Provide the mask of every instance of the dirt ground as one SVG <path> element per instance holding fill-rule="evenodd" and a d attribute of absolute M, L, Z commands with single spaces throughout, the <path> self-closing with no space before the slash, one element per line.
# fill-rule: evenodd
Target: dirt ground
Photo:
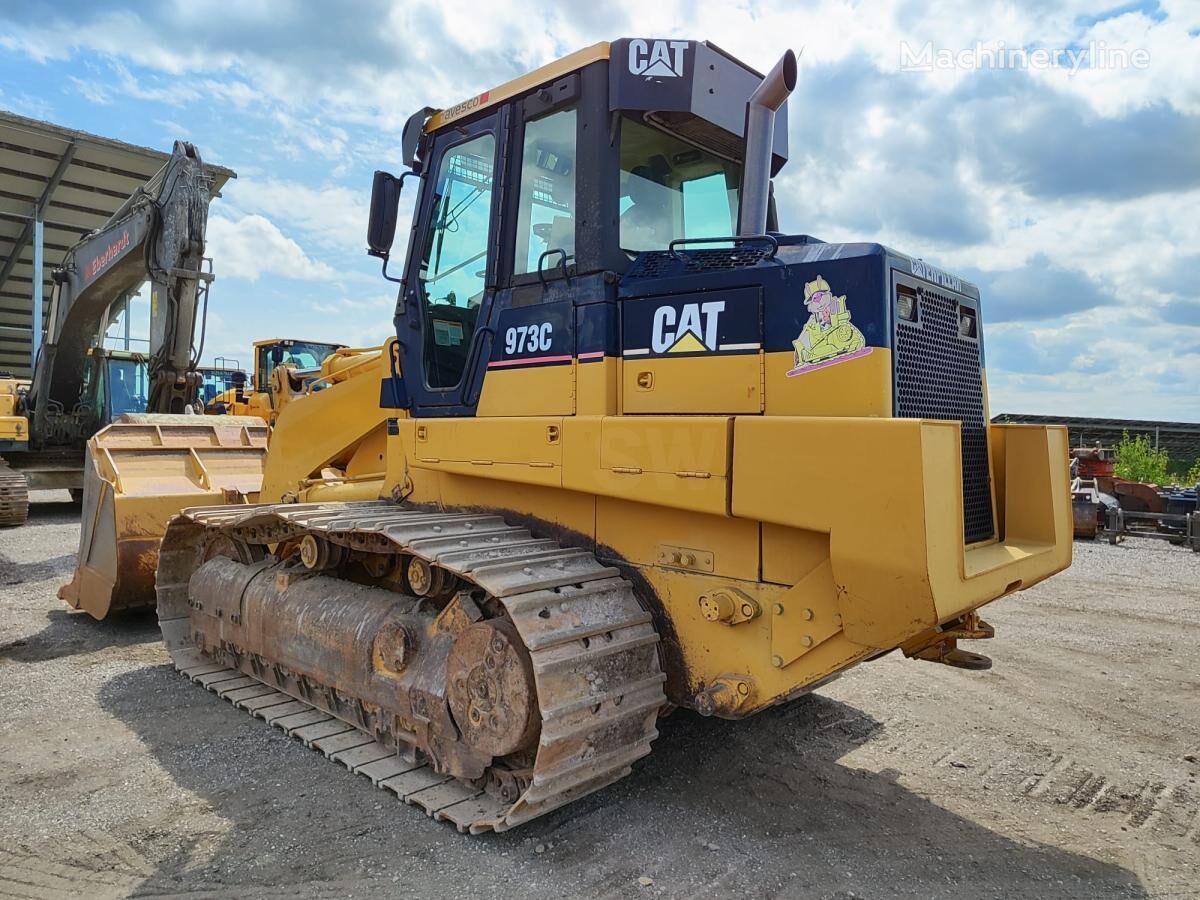
<path fill-rule="evenodd" d="M 987 610 L 998 634 L 985 650 L 996 662 L 991 672 L 967 672 L 891 657 L 860 667 L 818 693 L 740 724 L 677 713 L 662 721 L 654 751 L 624 782 L 508 834 L 469 838 L 424 815 L 173 673 L 150 616 L 103 624 L 67 611 L 54 593 L 71 571 L 78 537 L 77 510 L 68 503 L 40 502 L 25 529 L 0 531 L 0 897 L 90 897 L 744 897 L 1200 897 L 1200 556 L 1161 544 L 1081 545 L 1071 572 Z"/>

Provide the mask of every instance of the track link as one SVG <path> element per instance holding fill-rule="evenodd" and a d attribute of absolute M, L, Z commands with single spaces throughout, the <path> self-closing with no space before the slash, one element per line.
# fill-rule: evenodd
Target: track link
<path fill-rule="evenodd" d="M 158 576 L 159 620 L 172 661 L 182 674 L 384 788 L 464 832 L 503 831 L 592 793 L 628 775 L 634 761 L 649 753 L 658 712 L 666 701 L 657 651 L 658 638 L 649 615 L 638 602 L 630 583 L 589 553 L 535 538 L 527 529 L 509 526 L 498 516 L 411 511 L 386 502 L 275 505 L 190 509 L 171 522 L 161 547 Z M 264 545 L 312 532 L 333 543 L 359 549 L 387 547 L 413 554 L 485 590 L 502 603 L 530 654 L 542 720 L 531 781 L 515 802 L 501 800 L 475 786 L 437 772 L 418 754 L 399 752 L 355 724 L 255 676 L 247 664 L 235 669 L 200 652 L 190 640 L 187 580 L 198 565 L 204 539 L 214 531 L 248 543 Z"/>
<path fill-rule="evenodd" d="M 28 516 L 29 502 L 27 482 L 23 473 L 13 469 L 0 459 L 0 526 L 18 526 L 24 524 Z"/>

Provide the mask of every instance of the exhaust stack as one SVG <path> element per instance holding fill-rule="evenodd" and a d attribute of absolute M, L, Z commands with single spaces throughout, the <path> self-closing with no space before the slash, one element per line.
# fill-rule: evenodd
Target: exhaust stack
<path fill-rule="evenodd" d="M 748 99 L 746 111 L 745 150 L 738 228 L 738 236 L 762 234 L 766 232 L 775 116 L 795 88 L 797 80 L 797 55 L 789 48 Z"/>

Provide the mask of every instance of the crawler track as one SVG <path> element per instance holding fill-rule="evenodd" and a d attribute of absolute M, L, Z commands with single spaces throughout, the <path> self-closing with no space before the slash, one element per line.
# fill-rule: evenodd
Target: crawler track
<path fill-rule="evenodd" d="M 29 501 L 26 478 L 21 472 L 14 470 L 0 459 L 0 526 L 18 526 L 24 524 L 28 516 Z"/>
<path fill-rule="evenodd" d="M 171 524 L 162 544 L 157 587 L 160 625 L 174 664 L 185 676 L 425 811 L 468 832 L 503 831 L 609 785 L 629 773 L 632 763 L 649 752 L 658 711 L 666 701 L 657 651 L 658 637 L 627 580 L 585 551 L 561 547 L 492 516 L 409 511 L 386 502 L 203 508 L 188 510 Z M 529 653 L 542 721 L 531 777 L 516 800 L 505 800 L 475 784 L 437 772 L 421 753 L 383 740 L 323 701 L 321 692 L 298 691 L 268 667 L 205 655 L 194 644 L 189 626 L 188 579 L 200 563 L 204 543 L 218 535 L 265 548 L 310 533 L 343 547 L 378 550 L 382 546 L 417 556 L 486 592 L 502 604 Z"/>

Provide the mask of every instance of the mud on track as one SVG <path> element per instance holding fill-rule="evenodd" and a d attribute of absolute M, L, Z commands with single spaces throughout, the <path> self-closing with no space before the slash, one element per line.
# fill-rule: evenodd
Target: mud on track
<path fill-rule="evenodd" d="M 659 897 L 1200 897 L 1200 557 L 1168 546 L 1079 545 L 1072 572 L 987 610 L 999 636 L 985 649 L 997 662 L 990 673 L 962 672 L 890 657 L 856 670 L 818 694 L 739 724 L 678 713 L 662 721 L 654 750 L 624 782 L 508 834 L 468 838 L 375 790 L 370 784 L 178 676 L 168 664 L 150 616 L 102 624 L 67 611 L 54 592 L 69 575 L 78 537 L 77 508 L 36 496 L 29 527 L 0 531 L 0 897 L 254 896 Z"/>

